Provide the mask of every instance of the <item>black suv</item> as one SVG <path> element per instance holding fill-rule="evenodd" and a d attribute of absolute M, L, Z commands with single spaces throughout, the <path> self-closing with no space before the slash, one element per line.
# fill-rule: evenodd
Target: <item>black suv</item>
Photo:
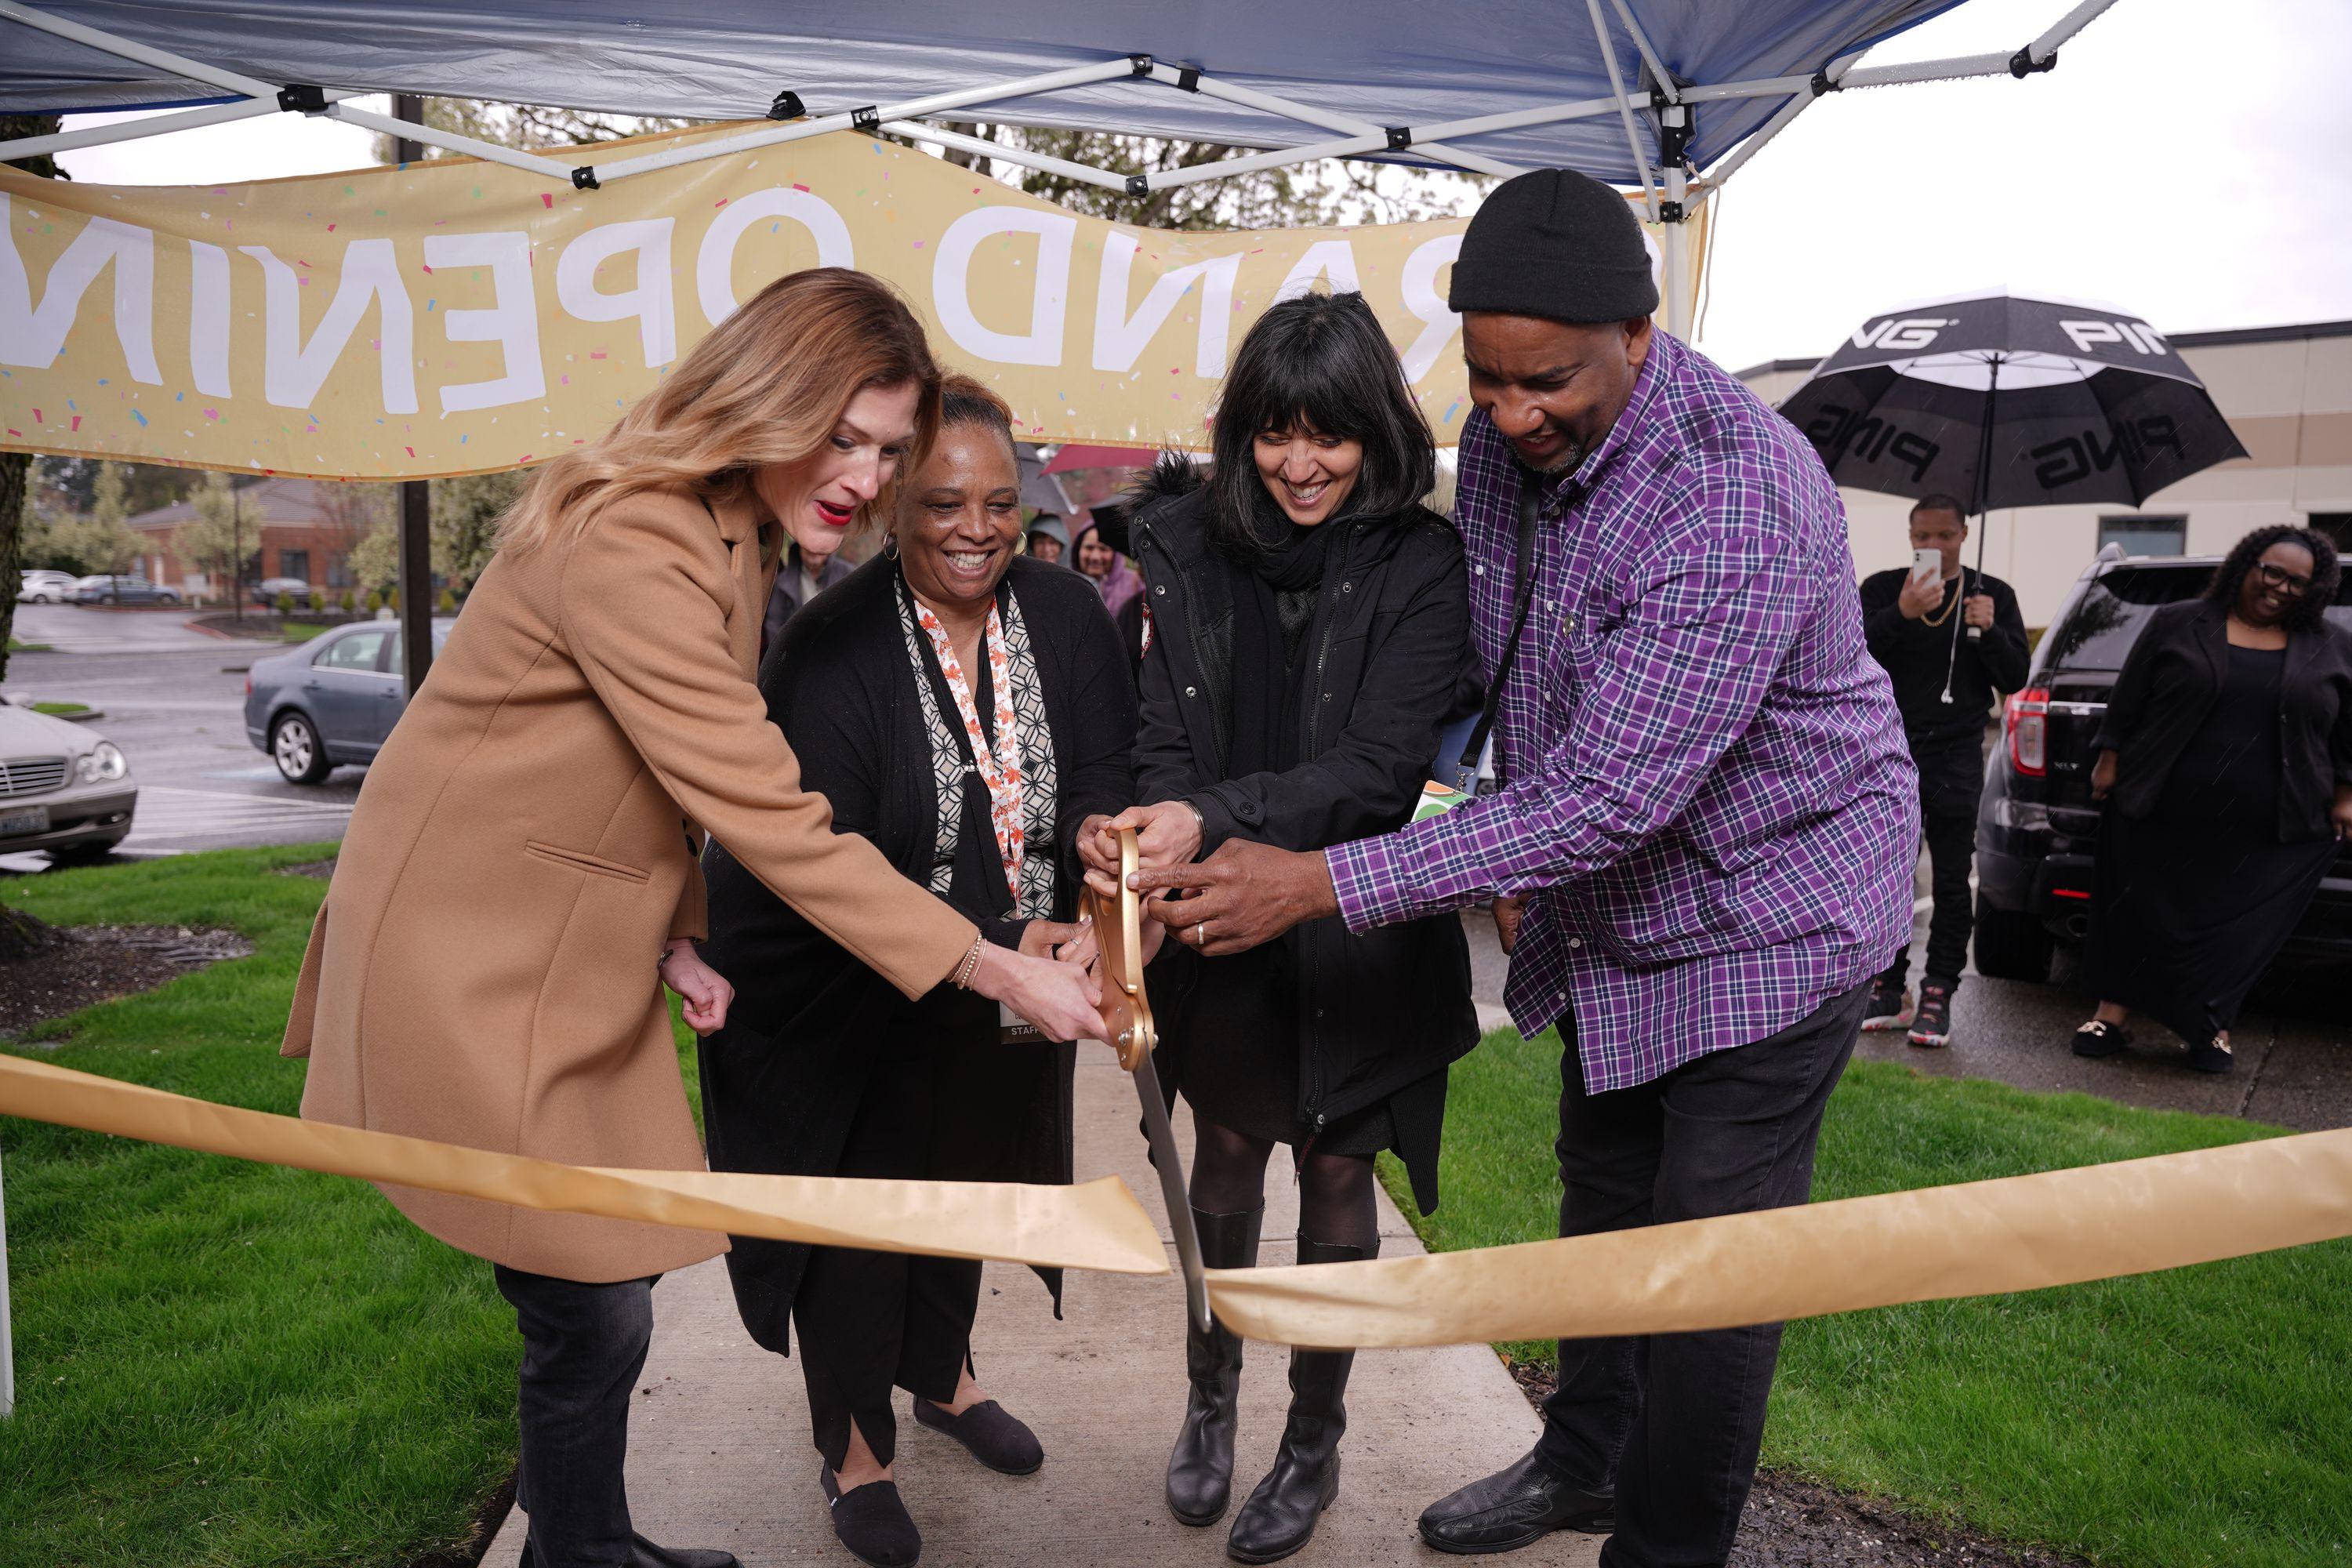
<path fill-rule="evenodd" d="M 2095 844 L 2100 808 L 2090 797 L 2089 775 L 2096 756 L 2092 743 L 2124 659 L 2156 609 L 2202 594 L 2219 558 L 2124 558 L 2111 547 L 2084 574 L 2037 647 L 2025 689 L 2008 699 L 2002 743 L 1990 759 L 1978 826 L 1976 968 L 1989 977 L 2046 981 L 2055 942 L 2078 942 L 2085 933 L 2095 878 Z M 2352 957 L 2352 843 L 2347 843 L 2285 949 L 2284 957 L 2341 961 Z M 2352 582 L 2327 613 L 2336 623 L 2352 629 Z"/>

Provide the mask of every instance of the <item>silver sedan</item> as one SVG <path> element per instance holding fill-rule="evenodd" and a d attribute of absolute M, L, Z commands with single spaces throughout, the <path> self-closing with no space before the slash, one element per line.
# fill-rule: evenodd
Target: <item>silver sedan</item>
<path fill-rule="evenodd" d="M 101 857 L 115 847 L 130 833 L 138 796 L 126 757 L 117 746 L 88 728 L 15 704 L 0 702 L 0 853 L 45 849 L 54 862 Z"/>

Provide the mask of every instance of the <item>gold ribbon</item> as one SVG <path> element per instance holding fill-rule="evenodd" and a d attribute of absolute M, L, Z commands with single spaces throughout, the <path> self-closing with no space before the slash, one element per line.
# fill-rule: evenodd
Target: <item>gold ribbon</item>
<path fill-rule="evenodd" d="M 1207 1278 L 1217 1317 L 1249 1337 L 1295 1344 L 1374 1347 L 1690 1331 L 1925 1300 L 2027 1290 L 2178 1268 L 2352 1236 L 2352 1129 L 2047 1173 L 1521 1245 L 1359 1263 L 1215 1271 Z M 0 1112 L 144 1141 L 537 1208 L 804 1242 L 1140 1274 L 1167 1271 L 1158 1229 L 1115 1176 L 1071 1187 L 797 1177 L 579 1167 L 229 1107 L 0 1055 Z"/>
<path fill-rule="evenodd" d="M 554 1212 L 572 1213 L 789 1241 L 1137 1274 L 1165 1274 L 1168 1263 L 1157 1228 L 1119 1179 L 1109 1176 L 1073 1186 L 782 1176 L 725 1173 L 583 1167 L 226 1106 L 0 1054 L 0 1113 L 229 1156 Z"/>
<path fill-rule="evenodd" d="M 1700 1331 L 1918 1301 L 2034 1289 L 2166 1269 L 2352 1236 L 2352 1129 L 2273 1139 L 2087 1167 L 1513 1246 L 1379 1261 L 1211 1272 L 1208 1284 L 1218 1318 L 1251 1338 L 1317 1346 L 1405 1346 L 1535 1338 L 1576 1338 Z"/>

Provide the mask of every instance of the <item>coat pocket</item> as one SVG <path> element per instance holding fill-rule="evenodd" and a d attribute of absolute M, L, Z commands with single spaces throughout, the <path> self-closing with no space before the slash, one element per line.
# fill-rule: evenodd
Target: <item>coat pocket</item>
<path fill-rule="evenodd" d="M 651 881 L 649 871 L 580 851 L 537 841 L 527 841 L 524 847 L 526 853 L 544 860 L 576 870 L 642 885 Z"/>

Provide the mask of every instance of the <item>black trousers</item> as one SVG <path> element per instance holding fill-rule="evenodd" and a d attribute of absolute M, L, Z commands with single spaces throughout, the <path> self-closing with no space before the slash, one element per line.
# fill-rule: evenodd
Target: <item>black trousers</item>
<path fill-rule="evenodd" d="M 1698 1058 L 1648 1083 L 1594 1095 L 1586 1091 L 1570 1020 L 1566 1019 L 1558 1154 L 1563 1186 L 1559 1234 L 1576 1236 L 1801 1204 L 1809 1198 L 1815 1144 L 1825 1106 L 1856 1040 L 1868 995 L 1866 984 L 1836 997 L 1789 1028 L 1749 1044 Z M 1559 1389 L 1546 1403 L 1537 1456 L 1564 1479 L 1587 1487 L 1615 1486 L 1617 1529 L 1602 1551 L 1603 1568 L 1717 1568 L 1728 1554 L 1756 1466 L 1780 1332 L 1778 1323 L 1706 1332 L 1560 1342 Z"/>
<path fill-rule="evenodd" d="M 1940 742 L 1913 741 L 1911 749 L 1920 777 L 1923 835 L 1930 863 L 1932 905 L 1923 978 L 1956 989 L 1965 966 L 1973 926 L 1973 895 L 1969 883 L 1973 866 L 1977 814 L 1981 800 L 1983 757 L 1980 734 L 1971 732 Z M 1900 985 L 1908 973 L 1909 945 L 1906 940 L 1882 974 Z"/>
<path fill-rule="evenodd" d="M 846 1458 L 852 1421 L 878 1462 L 888 1466 L 895 1457 L 894 1385 L 941 1404 L 950 1402 L 968 1358 L 982 1277 L 980 1261 L 821 1247 L 814 1248 L 793 1302 L 815 1446 L 836 1474 Z M 934 1052 L 918 1041 L 903 1040 L 887 1046 L 847 1133 L 837 1173 L 846 1177 L 939 1179 L 961 1163 L 952 1144 L 961 1135 L 953 1109 L 939 1103 L 940 1069 Z"/>
<path fill-rule="evenodd" d="M 646 1358 L 652 1327 L 651 1279 L 590 1285 L 494 1265 L 496 1286 L 515 1310 L 523 1344 L 519 1394 L 520 1449 L 516 1502 L 530 1515 L 524 1568 L 616 1568 L 647 1560 L 633 1530 L 624 1476 L 630 1395 Z"/>

